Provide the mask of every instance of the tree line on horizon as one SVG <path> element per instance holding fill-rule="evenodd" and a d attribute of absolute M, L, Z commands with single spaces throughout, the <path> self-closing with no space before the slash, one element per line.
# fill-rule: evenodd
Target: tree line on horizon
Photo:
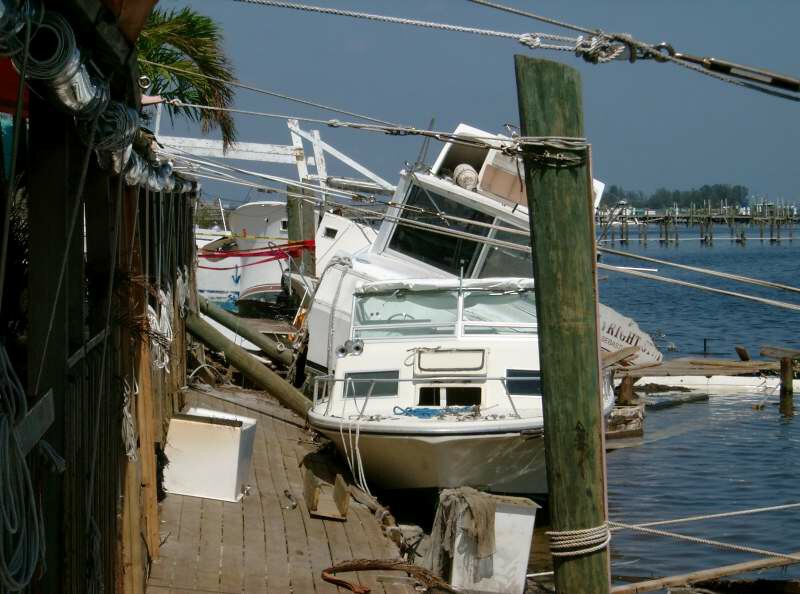
<path fill-rule="evenodd" d="M 676 205 L 681 208 L 688 208 L 693 204 L 697 207 L 703 207 L 709 200 L 712 205 L 716 206 L 725 201 L 731 206 L 749 206 L 749 190 L 746 186 L 725 184 L 712 184 L 686 190 L 671 190 L 664 188 L 660 188 L 649 194 L 639 191 L 626 190 L 619 185 L 610 185 L 605 189 L 601 203 L 604 206 L 614 206 L 623 201 L 631 206 L 643 208 L 663 209 L 672 207 Z"/>

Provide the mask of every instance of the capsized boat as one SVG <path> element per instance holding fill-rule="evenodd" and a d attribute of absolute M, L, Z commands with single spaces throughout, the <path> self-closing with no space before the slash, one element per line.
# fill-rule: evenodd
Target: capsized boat
<path fill-rule="evenodd" d="M 501 278 L 398 280 L 360 283 L 352 298 L 349 339 L 337 347 L 335 373 L 315 378 L 313 406 L 308 415 L 310 425 L 330 439 L 347 460 L 356 479 L 370 486 L 388 489 L 443 488 L 467 485 L 499 493 L 542 494 L 547 492 L 543 438 L 543 420 L 536 317 L 532 279 L 524 278 Z M 597 406 L 606 414 L 614 403 L 609 379 Z"/>
<path fill-rule="evenodd" d="M 350 330 L 351 300 L 357 286 L 363 282 L 410 278 L 453 279 L 461 276 L 472 279 L 503 276 L 516 277 L 530 276 L 533 268 L 528 235 L 529 221 L 522 163 L 515 157 L 506 155 L 501 149 L 512 138 L 494 134 L 460 123 L 454 133 L 459 136 L 480 138 L 491 147 L 446 143 L 430 169 L 410 168 L 401 172 L 400 180 L 378 231 L 330 212 L 325 212 L 319 224 L 316 236 L 318 287 L 308 308 L 308 337 L 307 372 L 331 373 L 338 363 L 333 350 L 345 341 Z M 631 346 L 637 347 L 631 362 L 637 366 L 660 363 L 662 355 L 650 336 L 633 321 L 609 307 L 599 304 L 600 348 L 609 353 Z M 600 200 L 604 185 L 596 179 L 593 183 L 595 208 Z"/>
<path fill-rule="evenodd" d="M 201 296 L 230 308 L 240 299 L 271 301 L 281 292 L 281 278 L 286 267 L 281 248 L 288 241 L 288 225 L 285 202 L 277 201 L 260 201 L 247 203 L 237 208 L 228 218 L 229 232 L 198 247 L 198 262 L 197 279 L 198 291 Z"/>

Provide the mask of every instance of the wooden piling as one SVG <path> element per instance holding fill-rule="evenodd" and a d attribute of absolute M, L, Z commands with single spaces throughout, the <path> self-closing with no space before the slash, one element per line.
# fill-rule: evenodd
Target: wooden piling
<path fill-rule="evenodd" d="M 601 527 L 607 520 L 605 485 L 605 465 L 599 375 L 596 272 L 589 151 L 587 146 L 584 161 L 569 167 L 550 167 L 532 158 L 535 147 L 526 147 L 524 154 L 532 244 L 548 247 L 533 250 L 536 303 L 540 336 L 539 346 L 543 382 L 544 434 L 552 530 L 558 532 Z M 549 136 L 584 137 L 580 78 L 576 70 L 563 64 L 515 55 L 520 120 L 523 136 Z M 581 556 L 554 557 L 555 585 L 560 594 L 583 592 L 607 594 L 610 590 L 608 549 L 604 548 Z"/>
<path fill-rule="evenodd" d="M 634 400 L 634 393 L 633 386 L 635 381 L 634 376 L 626 375 L 622 380 L 617 401 L 619 405 L 624 406 L 633 404 Z"/>
<path fill-rule="evenodd" d="M 307 190 L 294 186 L 286 186 L 289 193 L 287 200 L 288 236 L 290 242 L 295 242 L 315 239 L 316 228 L 314 206 L 311 201 L 313 198 Z M 302 272 L 307 275 L 314 276 L 316 266 L 314 250 L 303 250 L 302 255 L 290 264 L 295 272 L 295 265 L 299 264 L 302 268 Z"/>
<path fill-rule="evenodd" d="M 793 362 L 792 358 L 786 357 L 780 358 L 781 374 L 781 386 L 780 393 L 781 399 L 793 397 Z"/>

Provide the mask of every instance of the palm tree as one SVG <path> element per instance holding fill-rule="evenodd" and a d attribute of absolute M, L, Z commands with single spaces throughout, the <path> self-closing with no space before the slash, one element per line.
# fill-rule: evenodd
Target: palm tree
<path fill-rule="evenodd" d="M 183 103 L 225 108 L 231 105 L 234 93 L 229 83 L 235 81 L 231 64 L 222 47 L 222 32 L 215 21 L 187 7 L 179 10 L 168 10 L 154 9 L 137 41 L 140 73 L 149 78 L 152 84 L 151 94 L 162 96 L 166 100 L 176 99 Z M 182 115 L 200 123 L 204 133 L 216 128 L 220 129 L 225 149 L 236 140 L 236 127 L 230 112 L 206 110 L 166 103 L 166 107 L 171 118 Z M 174 68 L 170 69 L 158 65 L 164 65 Z"/>

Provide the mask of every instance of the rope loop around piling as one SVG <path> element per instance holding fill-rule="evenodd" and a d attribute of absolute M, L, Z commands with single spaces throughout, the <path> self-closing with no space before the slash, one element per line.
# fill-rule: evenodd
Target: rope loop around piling
<path fill-rule="evenodd" d="M 611 533 L 607 522 L 602 525 L 590 528 L 564 531 L 550 531 L 546 533 L 550 540 L 551 556 L 556 557 L 577 557 L 599 551 L 607 547 L 611 539 Z"/>

